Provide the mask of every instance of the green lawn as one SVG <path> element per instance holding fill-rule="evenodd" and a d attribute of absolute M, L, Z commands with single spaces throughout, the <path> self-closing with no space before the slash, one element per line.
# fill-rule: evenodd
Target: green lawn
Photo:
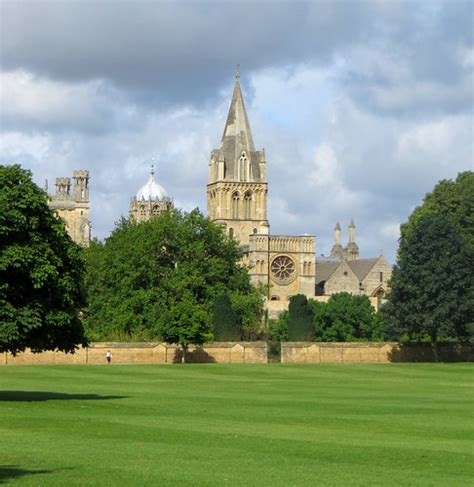
<path fill-rule="evenodd" d="M 85 485 L 216 486 L 220 485 L 321 486 L 474 486 L 474 364 L 306 365 L 242 365 L 192 364 L 188 365 L 82 366 L 0 366 L 0 482 L 13 482 L 25 485 Z"/>

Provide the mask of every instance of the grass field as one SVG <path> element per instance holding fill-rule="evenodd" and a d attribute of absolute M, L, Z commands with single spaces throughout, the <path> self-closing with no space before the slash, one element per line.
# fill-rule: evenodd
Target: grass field
<path fill-rule="evenodd" d="M 194 364 L 169 366 L 0 366 L 0 482 L 34 485 L 140 485 L 210 486 L 227 485 L 250 486 L 369 486 L 474 486 L 474 364 L 306 365 L 238 365 Z"/>

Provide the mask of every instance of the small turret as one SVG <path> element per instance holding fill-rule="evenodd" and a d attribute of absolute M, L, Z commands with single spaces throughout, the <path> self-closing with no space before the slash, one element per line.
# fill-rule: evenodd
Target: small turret
<path fill-rule="evenodd" d="M 331 257 L 337 257 L 342 259 L 344 256 L 344 250 L 340 243 L 340 235 L 341 229 L 339 223 L 337 222 L 334 229 L 334 236 L 335 242 L 332 248 L 330 253 Z"/>
<path fill-rule="evenodd" d="M 58 177 L 55 184 L 56 188 L 56 197 L 59 198 L 68 198 L 70 194 L 70 187 L 71 183 L 70 178 L 64 177 Z"/>
<path fill-rule="evenodd" d="M 352 217 L 349 226 L 349 241 L 345 249 L 344 248 L 346 259 L 350 261 L 358 259 L 359 255 L 359 248 L 355 242 L 355 225 Z"/>
<path fill-rule="evenodd" d="M 75 170 L 73 175 L 74 183 L 74 200 L 78 202 L 85 202 L 89 201 L 89 170 Z"/>

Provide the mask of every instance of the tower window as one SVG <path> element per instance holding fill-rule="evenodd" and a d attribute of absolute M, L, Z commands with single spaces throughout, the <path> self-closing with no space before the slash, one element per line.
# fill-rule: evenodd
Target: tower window
<path fill-rule="evenodd" d="M 383 280 L 383 272 L 380 272 L 379 275 L 379 280 L 382 284 Z"/>
<path fill-rule="evenodd" d="M 232 196 L 232 218 L 237 219 L 239 218 L 239 210 L 240 196 L 238 192 L 234 192 Z"/>
<path fill-rule="evenodd" d="M 246 220 L 251 218 L 251 206 L 252 196 L 251 192 L 249 192 L 245 194 L 244 199 L 244 212 Z"/>

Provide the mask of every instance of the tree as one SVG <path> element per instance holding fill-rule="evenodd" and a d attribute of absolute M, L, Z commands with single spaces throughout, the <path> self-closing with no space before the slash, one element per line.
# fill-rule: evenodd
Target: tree
<path fill-rule="evenodd" d="M 202 215 L 197 209 L 187 215 L 178 211 L 166 212 L 141 224 L 122 219 L 104 244 L 94 243 L 87 252 L 87 276 L 86 281 L 89 303 L 86 320 L 88 332 L 97 339 L 112 339 L 116 337 L 125 340 L 150 339 L 161 339 L 180 344 L 184 351 L 191 344 L 201 344 L 212 339 L 211 326 L 211 315 L 213 303 L 218 296 L 227 293 L 232 300 L 234 296 L 249 297 L 257 293 L 250 283 L 248 271 L 238 264 L 241 256 L 235 241 L 227 237 L 221 228 Z"/>
<path fill-rule="evenodd" d="M 315 340 L 327 342 L 336 342 L 378 340 L 382 340 L 382 331 L 381 320 L 372 306 L 367 296 L 361 296 L 353 295 L 343 292 L 332 295 L 326 303 L 319 302 L 314 300 L 309 301 L 312 308 L 313 322 L 315 329 Z"/>
<path fill-rule="evenodd" d="M 402 225 L 402 235 L 407 238 L 415 227 L 419 219 L 424 216 L 430 214 L 443 215 L 449 218 L 456 227 L 461 236 L 474 252 L 474 172 L 470 171 L 459 173 L 455 181 L 449 180 L 442 180 L 434 187 L 433 191 L 425 196 L 422 205 L 416 208 L 409 218 L 408 222 Z"/>
<path fill-rule="evenodd" d="M 65 352 L 74 352 L 78 345 L 86 346 L 87 342 L 80 318 L 80 310 L 85 304 L 83 288 L 84 263 L 81 254 L 81 250 L 68 236 L 63 222 L 57 219 L 49 207 L 46 193 L 33 183 L 31 173 L 17 165 L 0 167 L 0 352 L 10 351 L 14 354 L 23 351 L 28 347 L 34 352 L 49 350 L 59 350 Z"/>
<path fill-rule="evenodd" d="M 397 263 L 392 274 L 391 289 L 384 312 L 387 322 L 387 331 L 391 337 L 399 339 L 405 337 L 414 340 L 422 340 L 426 337 L 431 341 L 436 358 L 439 339 L 467 339 L 474 314 L 474 286 L 473 281 L 474 253 L 451 218 L 441 213 L 428 213 L 420 215 L 416 211 L 402 231 L 398 252 Z"/>
<path fill-rule="evenodd" d="M 288 337 L 289 341 L 307 341 L 313 339 L 312 310 L 308 303 L 307 296 L 300 294 L 290 297 L 288 312 Z"/>
<path fill-rule="evenodd" d="M 212 317 L 213 333 L 215 341 L 237 341 L 241 340 L 242 328 L 241 321 L 230 300 L 228 294 L 222 294 L 215 299 L 213 304 Z"/>
<path fill-rule="evenodd" d="M 283 341 L 288 341 L 288 326 L 289 314 L 288 310 L 283 310 L 279 315 L 276 320 L 271 320 L 270 325 L 268 337 L 270 341 L 282 342 Z"/>

